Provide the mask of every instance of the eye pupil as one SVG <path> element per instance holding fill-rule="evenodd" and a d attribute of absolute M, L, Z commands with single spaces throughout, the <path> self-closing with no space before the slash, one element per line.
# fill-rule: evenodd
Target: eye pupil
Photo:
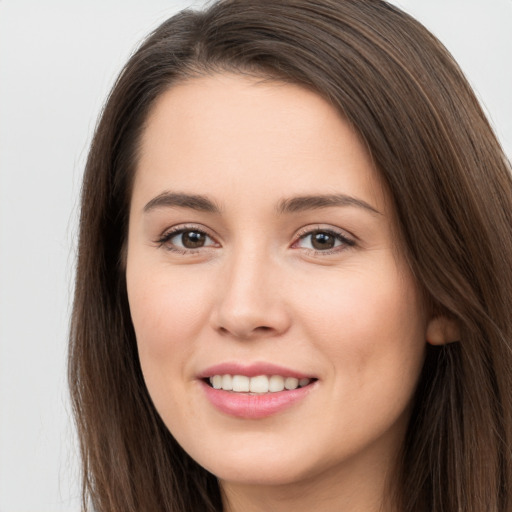
<path fill-rule="evenodd" d="M 182 233 L 182 243 L 184 247 L 190 249 L 202 247 L 204 246 L 206 235 L 202 233 L 194 231 L 187 231 Z"/>
<path fill-rule="evenodd" d="M 335 240 L 333 236 L 327 233 L 323 232 L 318 232 L 312 235 L 312 245 L 315 249 L 322 250 L 329 249 L 333 248 L 335 244 Z"/>

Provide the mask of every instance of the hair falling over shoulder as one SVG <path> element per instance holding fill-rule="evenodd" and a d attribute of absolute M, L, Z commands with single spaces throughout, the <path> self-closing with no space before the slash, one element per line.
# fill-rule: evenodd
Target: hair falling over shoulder
<path fill-rule="evenodd" d="M 106 103 L 90 149 L 83 182 L 76 284 L 69 350 L 69 380 L 83 463 L 83 509 L 101 512 L 222 511 L 222 501 L 216 478 L 191 459 L 178 445 L 161 420 L 148 395 L 139 364 L 136 342 L 128 305 L 124 271 L 124 258 L 131 188 L 142 128 L 157 97 L 176 82 L 217 71 L 231 71 L 300 84 L 327 98 L 358 131 L 367 146 L 391 194 L 398 219 L 400 245 L 433 313 L 453 318 L 460 326 L 460 341 L 428 350 L 394 487 L 400 512 L 512 512 L 512 182 L 510 165 L 463 74 L 445 48 L 422 25 L 398 9 L 380 0 L 223 0 L 202 11 L 185 10 L 165 22 L 147 38 L 123 69 Z"/>

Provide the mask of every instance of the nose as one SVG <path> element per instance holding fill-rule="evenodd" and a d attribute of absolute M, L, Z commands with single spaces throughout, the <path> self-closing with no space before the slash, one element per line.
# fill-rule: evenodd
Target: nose
<path fill-rule="evenodd" d="M 230 336 L 239 340 L 246 340 L 276 336 L 280 335 L 287 331 L 291 324 L 290 314 L 280 276 L 279 266 L 269 257 L 262 252 L 253 252 L 249 254 L 241 250 L 241 254 L 235 255 L 229 260 L 225 262 L 225 266 L 219 277 L 221 281 L 216 296 L 215 306 L 212 315 L 213 326 L 220 334 Z"/>

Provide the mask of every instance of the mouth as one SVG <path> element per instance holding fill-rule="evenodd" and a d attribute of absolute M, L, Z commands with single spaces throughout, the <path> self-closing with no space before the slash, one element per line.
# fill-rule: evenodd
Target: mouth
<path fill-rule="evenodd" d="M 234 363 L 224 363 L 211 367 L 198 376 L 206 398 L 215 409 L 225 415 L 241 419 L 252 420 L 262 419 L 273 416 L 293 407 L 300 407 L 300 403 L 307 401 L 307 397 L 318 388 L 318 378 L 287 368 L 264 362 L 246 365 Z"/>
<path fill-rule="evenodd" d="M 277 393 L 285 391 L 291 391 L 309 386 L 318 379 L 305 377 L 300 378 L 291 376 L 275 375 L 263 375 L 250 376 L 239 374 L 215 374 L 202 380 L 213 389 L 226 391 L 234 393 L 241 393 L 259 395 Z"/>

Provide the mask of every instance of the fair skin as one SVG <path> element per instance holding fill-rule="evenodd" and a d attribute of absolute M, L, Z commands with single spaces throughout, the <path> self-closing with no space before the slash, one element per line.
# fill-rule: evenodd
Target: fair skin
<path fill-rule="evenodd" d="M 219 478 L 227 512 L 335 511 L 380 512 L 407 424 L 412 396 L 421 370 L 429 328 L 435 329 L 441 343 L 446 329 L 424 313 L 418 289 L 398 249 L 390 200 L 363 144 L 344 119 L 321 97 L 299 86 L 227 74 L 198 77 L 173 86 L 158 99 L 146 123 L 133 188 L 126 259 L 128 297 L 146 385 L 157 410 L 174 437 L 196 461 Z M 296 400 L 287 402 L 288 390 L 280 393 L 287 405 L 271 412 L 257 407 L 274 402 L 258 394 L 213 389 L 206 381 L 212 366 L 236 367 L 241 375 L 250 364 L 259 368 L 270 363 L 308 379 Z M 238 406 L 219 408 L 216 399 L 224 403 L 235 394 Z"/>

